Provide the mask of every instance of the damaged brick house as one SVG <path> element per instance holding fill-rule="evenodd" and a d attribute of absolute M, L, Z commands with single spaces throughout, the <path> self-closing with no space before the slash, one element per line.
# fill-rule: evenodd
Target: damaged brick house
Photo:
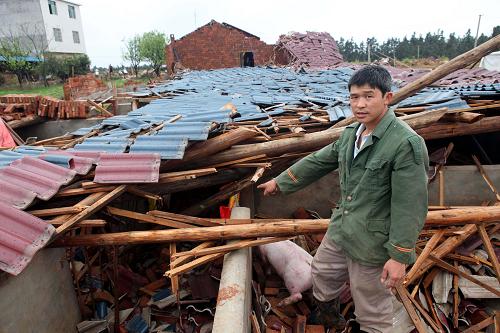
<path fill-rule="evenodd" d="M 176 41 L 173 35 L 170 36 L 171 42 L 166 48 L 166 61 L 169 75 L 173 71 L 175 64 L 178 63 L 184 67 L 197 70 L 223 68 L 236 67 L 249 67 L 263 65 L 269 63 L 273 56 L 274 45 L 269 45 L 259 39 L 259 37 L 226 23 L 220 23 L 214 20 L 177 40 Z"/>

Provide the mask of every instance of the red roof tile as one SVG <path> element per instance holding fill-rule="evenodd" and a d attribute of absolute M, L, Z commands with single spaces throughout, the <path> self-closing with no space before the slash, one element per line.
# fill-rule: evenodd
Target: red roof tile
<path fill-rule="evenodd" d="M 36 252 L 44 246 L 50 239 L 55 230 L 53 226 L 40 219 L 20 210 L 12 207 L 8 204 L 0 202 L 0 269 L 17 276 L 27 265 L 31 260 Z"/>

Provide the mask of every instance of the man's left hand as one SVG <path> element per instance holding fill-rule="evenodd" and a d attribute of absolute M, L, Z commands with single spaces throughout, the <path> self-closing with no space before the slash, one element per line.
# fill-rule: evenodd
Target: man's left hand
<path fill-rule="evenodd" d="M 385 264 L 381 276 L 381 283 L 383 284 L 388 288 L 394 288 L 399 281 L 404 277 L 406 269 L 406 265 L 397 261 L 393 259 L 389 259 Z"/>

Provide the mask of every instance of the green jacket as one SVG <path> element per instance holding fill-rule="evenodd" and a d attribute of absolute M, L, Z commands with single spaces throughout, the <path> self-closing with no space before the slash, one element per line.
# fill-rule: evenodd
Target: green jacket
<path fill-rule="evenodd" d="M 359 122 L 346 127 L 339 140 L 304 158 L 290 167 L 276 178 L 280 191 L 286 194 L 294 192 L 317 180 L 335 169 L 339 169 L 341 197 L 332 215 L 327 234 L 335 243 L 341 246 L 349 257 L 362 264 L 373 266 L 383 265 L 390 257 L 401 263 L 410 264 L 415 261 L 415 243 L 426 219 L 428 204 L 427 181 L 428 157 L 424 140 L 389 110 L 384 116 L 353 160 L 353 151 Z"/>

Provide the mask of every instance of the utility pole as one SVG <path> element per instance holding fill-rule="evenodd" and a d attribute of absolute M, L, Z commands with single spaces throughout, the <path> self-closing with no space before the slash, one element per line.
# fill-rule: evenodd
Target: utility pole
<path fill-rule="evenodd" d="M 371 58 L 370 49 L 370 45 L 368 41 L 367 46 L 368 62 L 369 63 L 371 63 Z"/>
<path fill-rule="evenodd" d="M 393 67 L 396 67 L 396 60 L 395 53 L 395 49 L 393 49 Z"/>
<path fill-rule="evenodd" d="M 417 59 L 419 59 L 419 51 L 420 47 L 421 46 L 417 45 Z"/>
<path fill-rule="evenodd" d="M 478 37 L 481 19 L 481 15 L 482 17 L 481 13 L 479 16 L 477 28 L 475 40 L 474 45 L 474 49 L 477 45 Z"/>

